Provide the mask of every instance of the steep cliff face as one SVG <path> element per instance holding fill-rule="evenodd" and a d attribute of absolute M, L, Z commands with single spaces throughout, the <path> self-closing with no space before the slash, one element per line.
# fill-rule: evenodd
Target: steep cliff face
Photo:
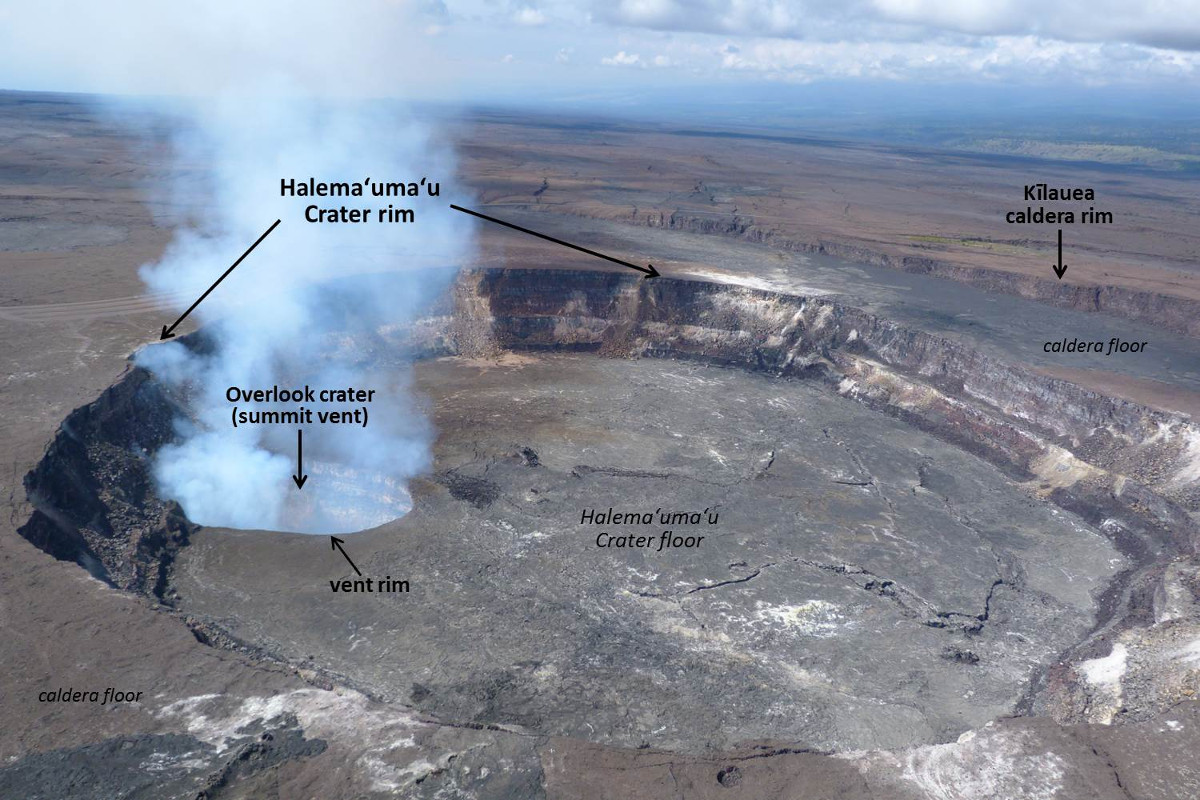
<path fill-rule="evenodd" d="M 689 215 L 680 211 L 669 214 L 636 212 L 626 217 L 615 217 L 615 221 L 671 230 L 736 237 L 795 252 L 830 255 L 854 263 L 861 263 L 957 281 L 991 292 L 1012 295 L 1062 308 L 1086 312 L 1100 312 L 1146 323 L 1190 336 L 1200 337 L 1200 303 L 1189 299 L 1109 285 L 1084 285 L 1062 282 L 1051 277 L 1035 277 L 976 267 L 969 267 L 934 258 L 892 254 L 857 245 L 820 239 L 804 240 L 763 228 L 744 218 L 723 219 Z"/>
<path fill-rule="evenodd" d="M 572 348 L 613 355 L 691 358 L 788 375 L 819 375 L 846 394 L 941 431 L 1029 480 L 1047 469 L 1047 458 L 1065 453 L 1078 462 L 1074 476 L 1108 473 L 1128 490 L 1132 482 L 1144 484 L 1185 510 L 1200 510 L 1195 484 L 1197 427 L 1190 419 L 1099 394 L 985 355 L 964 345 L 829 300 L 705 282 L 664 279 L 646 281 L 616 273 L 498 270 L 463 277 L 477 296 L 486 300 L 493 338 L 503 348 Z"/>
<path fill-rule="evenodd" d="M 932 431 L 996 463 L 1047 496 L 1080 511 L 1076 493 L 1087 493 L 1085 509 L 1121 507 L 1175 546 L 1191 549 L 1197 530 L 1188 513 L 1200 510 L 1200 429 L 1190 419 L 1099 394 L 983 354 L 968 347 L 820 297 L 806 297 L 737 286 L 662 278 L 650 281 L 616 272 L 484 270 L 464 272 L 432 315 L 390 336 L 406 351 L 422 358 L 454 353 L 479 356 L 505 349 L 561 349 L 594 351 L 606 356 L 687 358 L 786 375 L 819 378 L 843 394 Z M 146 471 L 147 457 L 171 437 L 171 420 L 181 410 L 143 370 L 134 369 L 95 402 L 76 411 L 63 424 L 44 461 L 25 481 L 39 514 L 26 526 L 28 536 L 49 552 L 86 562 L 120 585 L 143 580 L 125 558 L 118 527 L 138 529 L 140 538 L 165 519 L 166 507 L 157 505 Z"/>
<path fill-rule="evenodd" d="M 172 438 L 172 420 L 181 409 L 143 369 L 131 369 L 94 402 L 75 410 L 63 423 L 39 465 L 25 477 L 25 489 L 35 512 L 19 532 L 32 543 L 58 559 L 77 562 L 99 578 L 124 589 L 162 597 L 171 554 L 186 543 L 191 527 L 176 503 L 164 501 L 156 496 L 149 470 L 149 456 Z"/>
<path fill-rule="evenodd" d="M 1199 594 L 1189 589 L 1186 576 L 1199 574 L 1200 430 L 1192 419 L 1108 397 L 988 356 L 965 346 L 820 297 L 802 297 L 749 288 L 662 279 L 650 282 L 619 274 L 564 272 L 494 271 L 469 277 L 473 290 L 486 299 L 493 337 L 500 348 L 573 348 L 614 356 L 683 358 L 824 381 L 832 390 L 932 433 L 1002 467 L 1034 495 L 1076 514 L 1105 533 L 1134 563 L 1103 591 L 1099 621 L 1091 635 L 1062 655 L 1061 664 L 1034 680 L 1023 709 L 1073 723 L 1147 718 L 1198 692 L 1197 674 L 1176 656 L 1200 635 L 1195 614 L 1170 609 Z M 1136 679 L 1130 686 L 1093 680 L 1093 665 L 1128 653 Z"/>
<path fill-rule="evenodd" d="M 414 357 L 485 356 L 505 350 L 575 350 L 609 357 L 686 359 L 822 382 L 833 392 L 903 420 L 998 465 L 1031 494 L 1078 515 L 1106 534 L 1135 564 L 1106 588 L 1093 635 L 1063 655 L 1064 664 L 1104 655 L 1105 642 L 1163 618 L 1164 597 L 1180 597 L 1200 546 L 1200 532 L 1193 515 L 1200 510 L 1200 430 L 1191 419 L 1104 396 L 983 354 L 968 347 L 830 300 L 722 284 L 661 278 L 651 281 L 618 272 L 484 270 L 465 272 L 428 316 L 406 329 L 381 332 L 382 339 Z M 186 545 L 192 528 L 178 507 L 155 496 L 148 458 L 172 437 L 172 420 L 185 411 L 179 398 L 167 396 L 145 371 L 133 369 L 93 403 L 70 414 L 25 485 L 37 512 L 20 531 L 27 539 L 60 559 L 76 561 L 115 586 L 170 601 L 167 579 L 175 552 Z M 1063 719 L 1084 720 L 1098 701 L 1066 665 L 1042 676 L 1030 690 L 1028 710 L 1052 712 Z M 1190 635 L 1193 614 L 1173 616 L 1177 636 Z M 1184 684 L 1177 681 L 1145 703 L 1148 709 Z"/>

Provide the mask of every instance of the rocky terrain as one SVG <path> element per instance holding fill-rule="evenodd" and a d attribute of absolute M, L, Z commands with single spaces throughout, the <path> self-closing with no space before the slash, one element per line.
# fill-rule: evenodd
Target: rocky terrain
<path fill-rule="evenodd" d="M 526 210 L 766 243 L 780 250 L 829 255 L 848 261 L 970 284 L 987 291 L 1024 297 L 1061 308 L 1114 315 L 1194 336 L 1199 334 L 1200 275 L 1196 272 L 1197 241 L 1189 223 L 1200 206 L 1187 174 L 1097 163 L 955 152 L 912 146 L 891 146 L 757 130 L 713 130 L 665 125 L 636 125 L 597 120 L 519 119 L 499 113 L 482 116 L 464 144 L 468 171 L 484 202 L 498 210 Z M 1097 197 L 1093 207 L 1114 212 L 1113 225 L 1073 226 L 1067 231 L 1069 269 L 1060 282 L 1049 267 L 1055 258 L 1053 226 L 1006 224 L 1006 211 L 1026 208 L 1025 185 L 1093 187 Z"/>
<path fill-rule="evenodd" d="M 26 486 L 37 510 L 21 534 L 57 557 L 76 561 L 110 583 L 147 596 L 208 644 L 281 665 L 318 687 L 345 686 L 374 701 L 408 709 L 425 723 L 491 729 L 548 743 L 549 737 L 696 756 L 769 740 L 771 751 L 854 755 L 864 788 L 892 753 L 956 740 L 1004 716 L 1035 712 L 1066 722 L 1154 721 L 1200 689 L 1185 653 L 1199 632 L 1192 611 L 1196 541 L 1191 420 L 1089 392 L 823 298 L 665 278 L 650 283 L 618 273 L 496 270 L 462 273 L 442 312 L 395 336 L 395 351 L 424 354 L 418 377 L 442 429 L 436 474 L 415 488 L 413 513 L 351 541 L 369 575 L 404 576 L 417 586 L 411 594 L 329 603 L 321 538 L 192 529 L 177 509 L 154 499 L 146 459 L 168 430 L 175 403 L 137 368 L 95 402 L 72 415 Z M 596 528 L 575 518 L 586 508 L 663 509 L 711 510 L 725 524 L 691 521 L 683 532 L 710 541 L 670 553 L 595 546 Z M 375 784 L 405 783 L 398 756 L 385 760 Z M 605 526 L 610 536 L 658 535 L 653 525 Z M 1131 646 L 1146 676 L 1125 686 Z M 514 391 L 523 396 L 503 420 L 495 412 Z M 1043 784 L 1060 786 L 1069 770 L 1052 769 Z M 500 631 L 544 630 L 537 641 Z"/>
<path fill-rule="evenodd" d="M 140 296 L 135 269 L 167 241 L 139 196 L 162 162 L 64 98 L 29 98 L 3 104 L 0 206 L 23 233 L 0 244 L 8 295 L 0 307 L 7 463 L 0 603 L 7 669 L 1 678 L 0 797 L 56 797 L 901 798 L 1181 798 L 1197 794 L 1200 595 L 1195 351 L 1170 316 L 1060 301 L 971 279 L 971 284 L 828 259 L 792 232 L 656 223 L 562 201 L 558 172 L 468 146 L 467 176 L 488 202 L 513 202 L 512 216 L 653 259 L 665 276 L 651 281 L 484 232 L 480 259 L 420 321 L 355 351 L 383 371 L 418 359 L 412 375 L 439 429 L 432 472 L 412 485 L 413 511 L 392 523 L 344 538 L 364 575 L 409 580 L 411 592 L 335 596 L 328 582 L 357 577 L 325 537 L 200 528 L 154 490 L 147 463 L 188 404 L 126 361 L 162 324 L 159 300 Z M 1165 202 L 1146 196 L 1147 249 L 1135 258 L 1102 237 L 1088 246 L 1098 261 L 1170 264 L 1179 283 L 1155 293 L 1186 298 L 1187 239 L 1162 236 Z M 1146 358 L 1051 360 L 1039 347 L 1056 334 L 1147 339 Z M 1022 257 L 964 245 L 893 240 L 868 250 L 944 248 L 937 258 L 999 274 Z M 143 692 L 135 703 L 49 702 L 43 692 L 111 688 Z M 609 510 L 688 514 L 665 524 L 593 524 L 580 515 Z M 536 200 L 501 197 L 505 180 L 545 172 L 549 186 Z M 864 194 L 848 202 L 848 224 L 888 231 Z M 602 129 L 579 143 L 577 167 L 612 149 Z M 615 171 L 606 192 L 635 198 L 641 181 Z M 818 163 L 840 171 L 832 146 L 806 157 L 819 195 Z M 810 225 L 845 244 L 850 234 L 818 214 Z M 1178 186 L 1138 172 L 1123 189 Z M 665 528 L 698 541 L 655 550 Z M 599 536 L 654 539 L 643 546 L 599 544 Z M 694 151 L 675 166 L 722 169 Z M 531 127 L 529 152 L 557 134 Z M 655 132 L 620 139 L 658 148 Z M 1110 276 L 1124 292 L 1137 270 Z"/>

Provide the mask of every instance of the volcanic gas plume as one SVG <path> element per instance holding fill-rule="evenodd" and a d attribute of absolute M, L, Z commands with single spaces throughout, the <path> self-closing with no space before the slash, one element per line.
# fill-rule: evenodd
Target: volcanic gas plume
<path fill-rule="evenodd" d="M 276 219 L 283 222 L 194 312 L 203 326 L 203 347 L 172 342 L 145 348 L 136 360 L 185 397 L 192 414 L 177 421 L 178 441 L 158 451 L 153 471 L 162 494 L 178 501 L 192 520 L 205 525 L 322 533 L 361 530 L 399 516 L 407 509 L 406 480 L 428 467 L 431 429 L 409 398 L 407 365 L 389 357 L 386 369 L 379 366 L 380 329 L 404 325 L 442 288 L 471 246 L 470 227 L 449 213 L 449 198 L 424 192 L 403 200 L 414 212 L 409 223 L 315 224 L 304 219 L 313 200 L 281 189 L 290 181 L 400 183 L 425 181 L 427 186 L 453 174 L 452 154 L 433 143 L 430 131 L 390 104 L 333 102 L 309 97 L 291 84 L 224 96 L 189 116 L 190 127 L 175 139 L 180 164 L 200 165 L 207 179 L 200 185 L 175 187 L 193 226 L 182 227 L 161 260 L 141 270 L 149 289 L 178 297 L 181 309 Z M 232 425 L 230 396 L 273 387 L 356 387 L 375 391 L 367 425 Z M 300 491 L 295 485 L 297 427 L 308 427 L 306 458 L 312 477 Z M 390 199 L 368 196 L 353 205 L 383 207 Z M 255 407 L 294 411 L 296 404 L 266 403 Z M 318 402 L 305 406 L 314 413 L 326 406 Z"/>

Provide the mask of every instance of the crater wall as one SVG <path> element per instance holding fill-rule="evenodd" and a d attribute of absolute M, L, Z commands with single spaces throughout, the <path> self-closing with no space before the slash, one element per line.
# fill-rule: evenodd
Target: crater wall
<path fill-rule="evenodd" d="M 385 332 L 375 341 L 424 359 L 448 355 L 487 356 L 503 351 L 581 351 L 611 358 L 663 358 L 728 366 L 774 376 L 808 380 L 947 441 L 999 467 L 1031 494 L 1083 518 L 1105 533 L 1131 564 L 1105 590 L 1093 631 L 1063 655 L 1063 662 L 1104 655 L 1111 636 L 1154 621 L 1172 562 L 1190 562 L 1200 538 L 1192 515 L 1200 506 L 1195 481 L 1197 429 L 1190 419 L 1088 391 L 838 302 L 726 284 L 660 278 L 651 282 L 618 272 L 507 270 L 465 271 L 435 309 L 408 329 Z M 20 532 L 56 558 L 76 561 L 110 584 L 172 604 L 171 563 L 194 531 L 178 507 L 156 497 L 148 467 L 150 454 L 171 438 L 171 419 L 185 411 L 177 398 L 166 396 L 145 371 L 133 368 L 96 401 L 70 414 L 25 485 L 36 511 Z M 1070 718 L 1092 701 L 1062 669 L 1040 672 L 1027 695 L 1026 710 L 1049 709 Z M 439 481 L 452 489 L 472 476 L 448 475 Z"/>

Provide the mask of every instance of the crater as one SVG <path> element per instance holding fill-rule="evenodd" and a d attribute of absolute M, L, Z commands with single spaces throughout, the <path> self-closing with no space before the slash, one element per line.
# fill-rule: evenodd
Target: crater
<path fill-rule="evenodd" d="M 1054 667 L 1103 629 L 1142 612 L 1134 586 L 1195 536 L 1187 498 L 1139 479 L 1140 461 L 1109 462 L 1095 431 L 1144 443 L 1136 455 L 1159 470 L 1174 457 L 1162 430 L 1180 421 L 1088 393 L 833 301 L 731 285 L 582 271 L 486 270 L 462 273 L 450 293 L 413 326 L 340 342 L 345 353 L 373 353 L 381 371 L 416 358 L 414 386 L 426 399 L 438 433 L 430 472 L 406 486 L 314 461 L 303 494 L 322 504 L 291 509 L 309 530 L 318 516 L 335 531 L 364 530 L 345 545 L 366 578 L 404 581 L 411 591 L 345 594 L 330 587 L 355 573 L 323 538 L 200 526 L 155 492 L 149 464 L 186 408 L 138 367 L 68 419 L 25 485 L 36 510 L 21 534 L 58 558 L 75 561 L 115 586 L 155 598 L 213 645 L 241 648 L 453 724 L 505 727 L 625 746 L 700 751 L 771 739 L 829 753 L 945 742 L 997 718 L 1030 710 Z M 611 509 L 640 519 L 612 524 L 588 521 Z M 696 545 L 658 548 L 664 529 Z M 1087 467 L 1045 476 L 1046 464 L 1084 463 Z M 600 546 L 602 533 L 635 546 Z"/>
<path fill-rule="evenodd" d="M 403 516 L 411 510 L 411 498 L 404 483 L 390 476 L 327 462 L 316 462 L 306 466 L 306 476 L 313 484 L 291 498 L 281 518 L 281 528 L 285 531 L 320 534 L 348 534 L 378 527 Z"/>

